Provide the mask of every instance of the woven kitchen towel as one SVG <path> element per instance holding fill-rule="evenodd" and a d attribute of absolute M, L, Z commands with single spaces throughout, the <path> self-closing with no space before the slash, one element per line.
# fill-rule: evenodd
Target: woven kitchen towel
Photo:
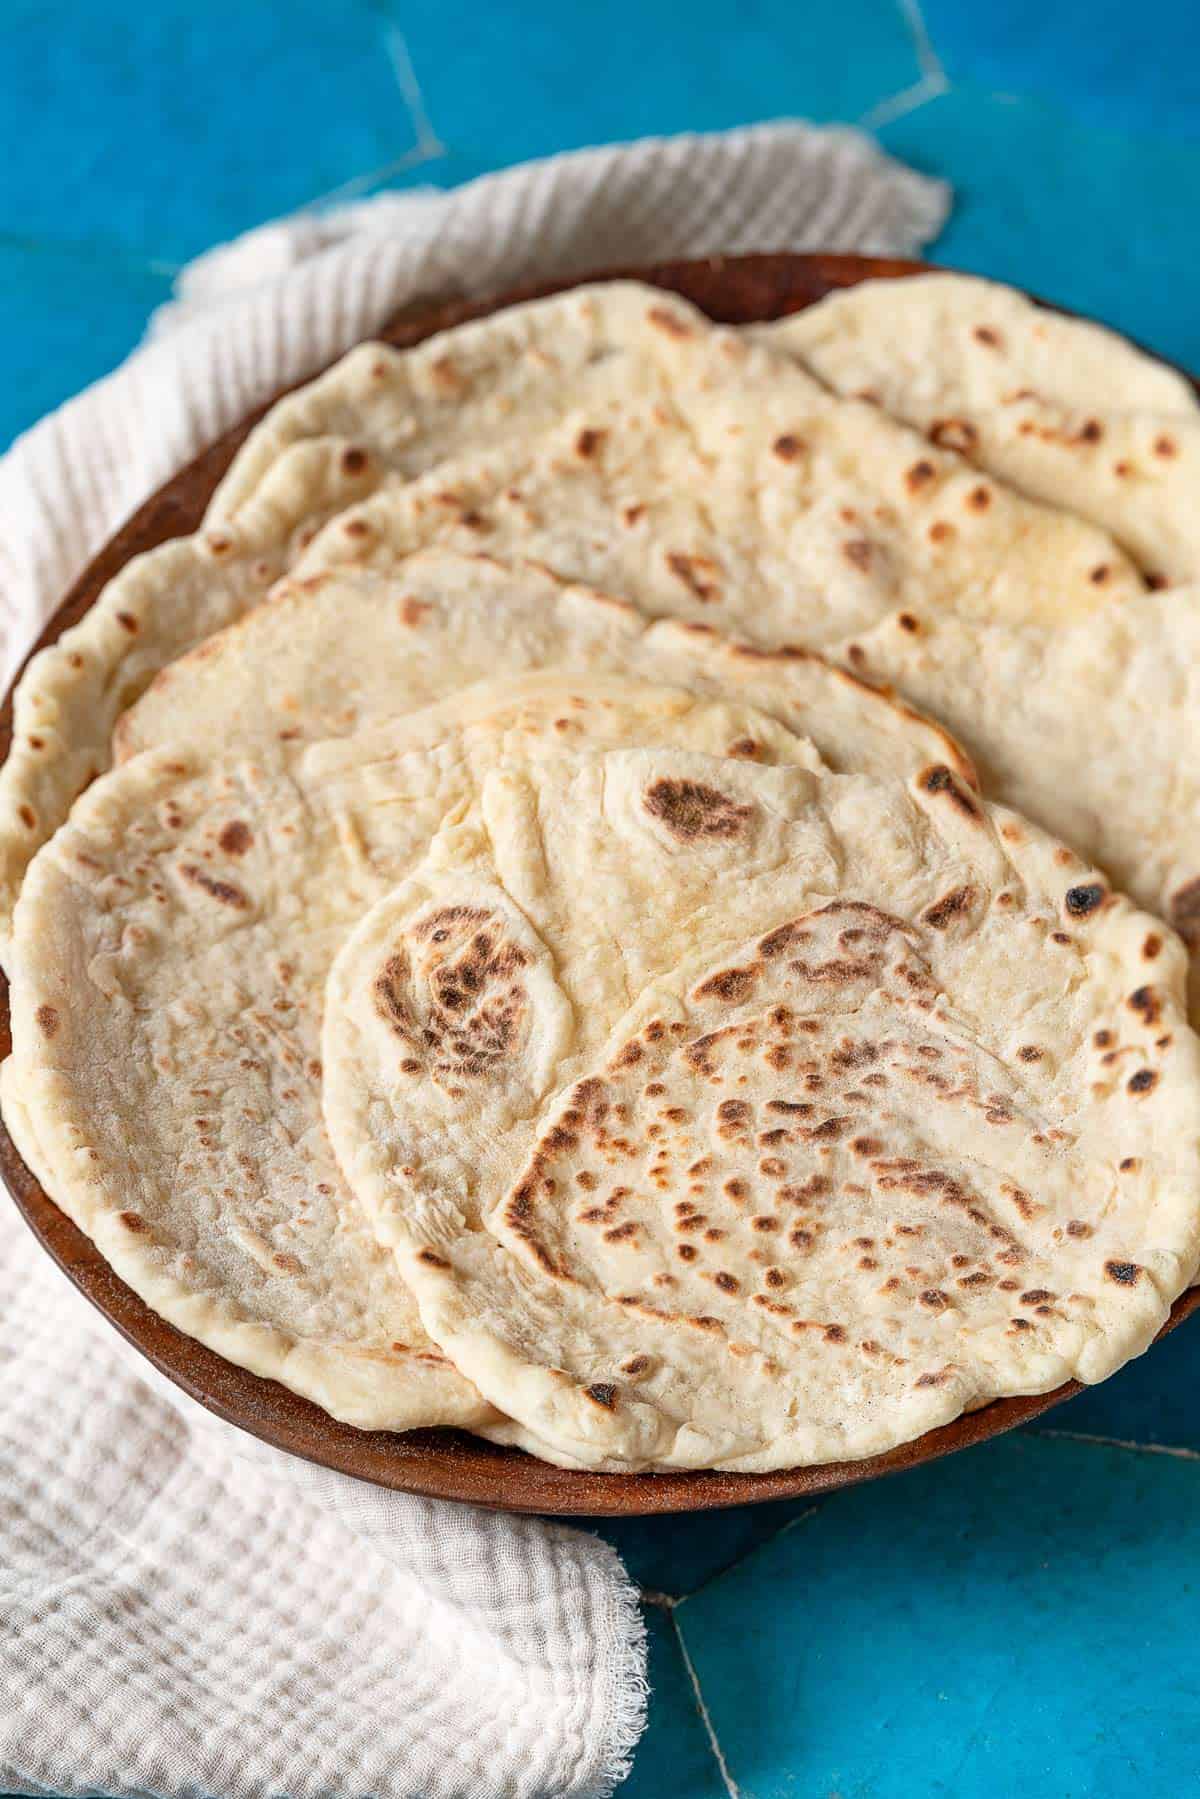
<path fill-rule="evenodd" d="M 82 1304 L 5 1206 L 0 1231 L 0 1792 L 228 1799 L 555 1799 L 607 1793 L 623 1774 L 644 1717 L 644 1648 L 636 1597 L 613 1550 L 585 1533 L 392 1495 L 291 1461 L 220 1424 L 149 1372 Z M 71 578 L 121 519 L 160 481 L 257 402 L 322 365 L 402 305 L 645 259 L 761 248 L 822 247 L 911 254 L 938 231 L 949 201 L 943 188 L 890 162 L 858 134 L 787 124 L 575 154 L 489 177 L 452 192 L 387 195 L 340 212 L 272 224 L 192 265 L 139 354 L 26 435 L 0 464 L 0 628 L 10 669 Z"/>

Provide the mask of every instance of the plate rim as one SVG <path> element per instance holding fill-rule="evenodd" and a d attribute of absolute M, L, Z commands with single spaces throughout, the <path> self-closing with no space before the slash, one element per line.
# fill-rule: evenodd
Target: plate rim
<path fill-rule="evenodd" d="M 208 1411 L 277 1449 L 388 1489 L 515 1513 L 593 1517 L 642 1516 L 694 1512 L 826 1493 L 927 1463 L 1013 1429 L 1076 1395 L 1083 1386 L 1074 1380 L 1047 1392 L 995 1400 L 879 1456 L 760 1474 L 728 1474 L 715 1471 L 607 1474 L 563 1469 L 459 1431 L 367 1432 L 340 1422 L 278 1383 L 236 1366 L 159 1317 L 112 1271 L 98 1249 L 41 1188 L 0 1121 L 0 1179 L 41 1247 L 112 1327 L 160 1373 Z M 801 310 L 831 292 L 871 279 L 903 279 L 930 272 L 959 273 L 919 261 L 833 253 L 767 252 L 583 273 L 559 282 L 524 285 L 486 299 L 456 299 L 400 311 L 372 335 L 405 349 L 439 331 L 512 305 L 598 280 L 636 279 L 681 295 L 724 323 L 762 322 Z M 133 556 L 195 529 L 217 483 L 251 429 L 288 389 L 282 390 L 217 439 L 144 501 L 93 557 L 54 612 L 10 683 L 0 706 L 0 761 L 11 748 L 13 695 L 29 661 L 83 616 L 108 582 Z M 1200 1286 L 1179 1296 L 1155 1342 L 1200 1307 Z M 0 1056 L 11 1051 L 8 981 L 0 974 Z"/>

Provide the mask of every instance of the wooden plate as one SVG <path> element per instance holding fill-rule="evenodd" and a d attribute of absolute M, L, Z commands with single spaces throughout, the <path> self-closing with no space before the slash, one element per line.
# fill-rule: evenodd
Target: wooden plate
<path fill-rule="evenodd" d="M 915 1466 L 1004 1432 L 1076 1394 L 1078 1382 L 1042 1394 L 994 1402 L 881 1456 L 764 1475 L 686 1474 L 601 1474 L 568 1472 L 459 1432 L 432 1430 L 401 1435 L 355 1430 L 272 1381 L 237 1367 L 159 1318 L 113 1273 L 95 1246 L 43 1192 L 0 1126 L 0 1174 L 37 1239 L 79 1289 L 123 1336 L 168 1378 L 212 1412 L 280 1449 L 388 1488 L 511 1511 L 564 1515 L 639 1515 L 699 1510 L 824 1492 Z M 900 278 L 923 271 L 923 264 L 841 255 L 770 254 L 670 264 L 626 272 L 682 295 L 718 321 L 738 324 L 774 319 L 812 304 L 833 290 L 880 276 Z M 148 500 L 89 565 L 43 632 L 36 649 L 53 642 L 89 609 L 106 583 L 132 556 L 198 527 L 210 495 L 264 408 L 220 439 Z M 379 335 L 400 348 L 414 344 L 434 331 L 555 288 L 530 288 L 481 304 L 454 304 L 398 316 Z M 1200 1287 L 1180 1296 L 1162 1333 L 1172 1329 L 1200 1305 Z M 0 976 L 0 1054 L 11 1048 L 7 983 Z M 9 752 L 12 728 L 12 689 L 0 709 L 0 759 Z"/>

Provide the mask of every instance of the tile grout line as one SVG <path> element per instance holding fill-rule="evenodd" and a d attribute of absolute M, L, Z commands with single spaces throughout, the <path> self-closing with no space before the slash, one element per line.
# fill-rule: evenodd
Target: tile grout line
<path fill-rule="evenodd" d="M 1176 1459 L 1200 1462 L 1200 1451 L 1186 1447 L 1161 1444 L 1143 1444 L 1130 1440 L 1104 1436 L 1099 1434 L 1056 1429 L 1034 1430 L 1030 1429 L 1022 1433 L 1037 1439 L 1071 1441 L 1100 1446 L 1113 1447 L 1142 1454 L 1164 1456 Z"/>
<path fill-rule="evenodd" d="M 797 1515 L 787 1520 L 775 1530 L 748 1548 L 730 1562 L 707 1576 L 697 1587 L 672 1603 L 679 1604 L 704 1592 L 710 1586 L 742 1566 L 745 1562 L 776 1543 L 787 1534 L 816 1515 L 820 1509 L 819 1505 L 813 1504 Z"/>
<path fill-rule="evenodd" d="M 409 113 L 416 135 L 417 147 L 432 155 L 445 154 L 445 148 L 430 122 L 421 87 L 416 74 L 406 39 L 398 24 L 393 22 L 385 27 L 384 38 L 386 50 L 396 82 Z"/>
<path fill-rule="evenodd" d="M 300 210 L 309 213 L 354 201 L 382 182 L 445 156 L 447 151 L 431 124 L 420 84 L 417 78 L 406 38 L 396 22 L 390 18 L 383 23 L 384 49 L 416 142 L 399 156 L 347 180 L 307 201 Z"/>
<path fill-rule="evenodd" d="M 441 146 L 434 147 L 417 144 L 397 158 L 345 181 L 305 202 L 301 210 L 305 213 L 352 201 L 380 182 L 399 174 L 439 159 L 446 153 Z"/>
<path fill-rule="evenodd" d="M 772 1545 L 789 1532 L 817 1514 L 820 1508 L 815 1504 L 789 1519 L 768 1535 L 750 1546 L 728 1563 L 712 1571 L 697 1586 L 680 1595 L 671 1595 L 657 1589 L 639 1588 L 639 1597 L 642 1603 L 665 1609 L 672 1609 L 703 1593 L 713 1584 L 735 1570 L 762 1550 Z"/>
<path fill-rule="evenodd" d="M 871 131 L 877 130 L 911 113 L 951 90 L 951 84 L 944 67 L 933 46 L 919 0 L 895 0 L 913 48 L 919 72 L 918 80 L 876 102 L 857 120 L 860 128 Z"/>
<path fill-rule="evenodd" d="M 674 1606 L 670 1606 L 668 1612 L 677 1645 L 693 1690 L 694 1701 L 704 1727 L 715 1760 L 729 1799 L 742 1799 L 740 1790 L 733 1780 L 720 1745 L 706 1704 L 704 1700 L 696 1670 L 687 1649 Z"/>
<path fill-rule="evenodd" d="M 949 85 L 943 76 L 923 75 L 918 81 L 910 86 L 884 98 L 862 115 L 857 122 L 861 129 L 875 131 L 913 112 L 949 91 Z"/>
<path fill-rule="evenodd" d="M 919 0 L 896 0 L 912 41 L 919 67 L 924 77 L 938 81 L 942 84 L 940 91 L 945 91 L 950 85 L 946 71 L 934 48 Z"/>

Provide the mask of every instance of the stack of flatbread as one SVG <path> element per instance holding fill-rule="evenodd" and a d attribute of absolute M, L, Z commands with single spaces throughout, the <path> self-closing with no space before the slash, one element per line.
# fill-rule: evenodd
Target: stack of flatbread
<path fill-rule="evenodd" d="M 605 283 L 499 313 L 401 353 L 369 343 L 271 411 L 238 453 L 197 534 L 135 559 L 20 682 L 13 750 L 0 779 L 0 934 L 12 984 L 13 1052 L 2 1073 L 3 1116 L 28 1165 L 128 1284 L 179 1329 L 365 1429 L 455 1424 L 569 1467 L 764 1469 L 874 1454 L 995 1398 L 1102 1379 L 1147 1346 L 1200 1264 L 1200 1045 L 1188 1022 L 1189 945 L 1200 948 L 1200 597 L 1200 408 L 1187 382 L 1116 337 L 978 280 L 932 276 L 859 286 L 780 324 L 735 333 L 652 287 Z"/>

